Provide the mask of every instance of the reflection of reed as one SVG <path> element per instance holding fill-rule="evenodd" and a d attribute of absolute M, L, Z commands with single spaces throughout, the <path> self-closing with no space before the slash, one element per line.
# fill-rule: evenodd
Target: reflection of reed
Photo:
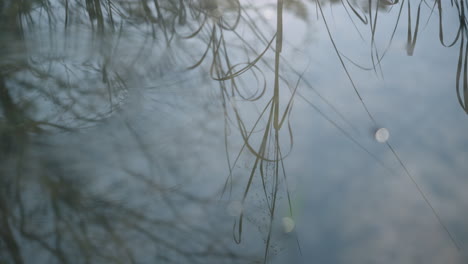
<path fill-rule="evenodd" d="M 439 13 L 439 36 L 441 44 L 447 47 L 454 46 L 458 42 L 460 42 L 460 46 L 459 57 L 457 66 L 456 81 L 456 88 L 457 98 L 460 105 L 465 111 L 468 115 L 468 66 L 467 68 L 468 60 L 468 32 L 466 15 L 465 13 L 467 8 L 465 0 L 454 1 L 454 5 L 458 13 L 460 23 L 456 36 L 452 42 L 447 45 L 444 39 L 442 12 L 442 0 L 435 1 L 437 2 Z"/>
<path fill-rule="evenodd" d="M 205 53 L 191 68 L 199 67 L 211 53 L 210 73 L 213 79 L 219 81 L 226 114 L 232 109 L 235 114 L 235 122 L 244 140 L 244 146 L 257 157 L 243 196 L 244 203 L 255 174 L 261 176 L 270 214 L 270 224 L 265 251 L 265 262 L 268 255 L 270 243 L 278 189 L 280 170 L 284 173 L 283 154 L 279 146 L 279 132 L 289 117 L 292 106 L 292 96 L 283 115 L 279 111 L 279 95 L 280 55 L 282 40 L 282 33 L 272 37 L 270 42 L 256 58 L 244 64 L 231 64 L 225 31 L 234 31 L 240 19 L 240 5 L 238 1 L 230 1 L 224 11 L 238 13 L 233 19 L 227 20 L 223 14 L 215 14 L 219 7 L 212 1 L 190 2 L 186 4 L 182 1 L 170 1 L 161 6 L 157 0 L 153 1 L 154 9 L 149 7 L 147 1 L 120 3 L 111 1 L 87 0 L 84 9 L 92 31 L 103 33 L 107 30 L 113 31 L 116 27 L 116 22 L 124 18 L 133 23 L 141 23 L 150 25 L 150 33 L 156 38 L 156 31 L 162 32 L 167 45 L 177 33 L 176 18 L 180 24 L 185 24 L 187 15 L 201 21 L 200 27 L 184 38 L 188 39 L 198 37 L 203 31 L 205 25 L 210 24 L 211 31 Z M 48 175 L 42 177 L 39 186 L 49 197 L 41 207 L 50 212 L 51 228 L 47 232 L 35 231 L 26 218 L 34 217 L 34 206 L 16 190 L 18 207 L 22 213 L 18 217 L 9 209 L 2 210 L 2 216 L 8 218 L 5 223 L 12 222 L 19 225 L 14 227 L 23 239 L 38 245 L 61 263 L 73 263 L 71 257 L 77 252 L 84 257 L 84 263 L 93 262 L 100 259 L 109 262 L 119 262 L 120 257 L 131 263 L 137 262 L 133 247 L 126 242 L 128 234 L 117 231 L 123 229 L 138 233 L 148 240 L 192 261 L 201 256 L 240 259 L 245 257 L 231 252 L 226 248 L 208 251 L 204 253 L 182 248 L 158 235 L 156 227 L 177 233 L 179 222 L 184 216 L 170 222 L 159 221 L 122 204 L 109 201 L 99 195 L 93 197 L 82 184 L 64 175 L 58 164 L 51 166 Z M 276 38 L 276 56 L 274 95 L 265 108 L 269 116 L 262 141 L 259 148 L 255 148 L 250 136 L 254 128 L 249 133 L 239 110 L 232 99 L 237 96 L 248 101 L 256 101 L 263 97 L 267 89 L 265 85 L 252 95 L 244 95 L 238 84 L 238 77 L 247 72 L 252 72 L 258 80 L 264 79 L 262 71 L 257 64 L 270 49 Z M 100 114 L 94 119 L 75 111 L 71 106 L 79 106 L 83 101 L 78 92 L 80 88 L 79 84 L 70 82 L 68 75 L 74 76 L 75 72 L 64 63 L 64 67 L 68 80 L 62 80 L 62 76 L 57 76 L 52 72 L 42 72 L 40 65 L 27 64 L 17 71 L 33 72 L 42 78 L 49 79 L 57 84 L 57 89 L 64 89 L 73 103 L 70 107 L 65 101 L 55 100 L 56 104 L 73 115 L 76 119 L 88 122 L 96 122 L 102 120 Z M 112 48 L 109 56 L 100 66 L 91 65 L 88 70 L 93 70 L 102 74 L 102 81 L 107 88 L 112 113 L 113 109 L 113 90 L 127 89 L 126 84 L 117 72 L 108 69 L 116 48 Z M 85 23 L 78 14 L 83 10 L 78 2 L 67 0 L 64 4 L 65 15 L 64 20 L 65 31 L 70 31 L 74 22 Z M 6 241 L 14 263 L 23 263 L 21 256 L 21 244 L 16 242 L 6 233 L 2 233 L 2 240 Z M 147 177 L 123 168 L 134 181 L 142 180 L 149 186 L 154 186 L 157 193 L 163 192 L 158 184 Z M 91 238 L 91 229 L 108 239 L 109 251 L 101 250 L 99 245 L 102 241 Z M 32 184 L 19 177 L 11 180 L 14 185 Z M 180 194 L 192 203 L 205 202 L 197 200 L 195 195 Z M 211 239 L 208 230 L 200 230 L 199 238 Z M 22 113 L 5 104 L 1 105 L 11 110 L 4 113 L 17 115 Z M 2 99 L 8 100 L 8 88 L 2 85 Z M 173 213 L 179 215 L 176 206 L 166 200 Z M 243 214 L 240 218 L 238 243 L 241 239 Z M 54 98 L 50 91 L 38 89 L 47 97 Z M 271 176 L 273 180 L 271 193 L 266 178 Z M 45 5 L 41 7 L 52 17 L 52 10 Z M 145 143 L 139 142 L 140 149 L 150 158 L 145 150 Z M 17 21 L 23 21 L 25 13 L 18 13 Z M 17 27 L 11 31 L 23 29 L 24 25 L 12 23 Z M 270 142 L 274 149 L 270 158 L 269 146 Z M 179 192 L 171 190 L 171 196 L 179 196 Z M 276 166 L 273 170 L 268 169 L 267 163 Z M 282 14 L 282 0 L 277 13 Z M 124 30 L 121 25 L 118 41 Z M 13 80 L 12 74 L 4 77 Z M 257 122 L 264 118 L 262 113 Z M 62 128 L 59 124 L 50 126 Z M 72 130 L 71 126 L 62 129 Z M 280 19 L 278 27 L 283 25 Z M 9 120 L 11 124 L 18 120 Z M 77 222 L 68 216 L 73 216 Z M 141 47 L 138 57 L 143 50 Z M 46 121 L 39 121 L 44 125 Z"/>
<path fill-rule="evenodd" d="M 441 227 L 446 233 L 455 247 L 460 251 L 460 247 L 454 237 L 429 199 L 403 161 L 400 157 L 392 144 L 388 141 L 384 143 L 398 162 L 411 182 L 414 186 L 432 212 Z M 372 16 L 372 0 L 369 0 L 368 4 L 369 12 L 369 18 L 371 33 L 371 55 L 374 71 L 377 67 L 373 57 L 374 51 L 379 65 L 390 45 L 398 25 L 405 0 L 402 1 L 395 28 L 390 38 L 390 41 L 381 58 L 375 45 L 375 38 L 379 4 L 376 5 L 375 16 Z M 331 41 L 342 66 L 347 76 L 350 81 L 356 95 L 359 99 L 362 106 L 374 126 L 378 128 L 378 123 L 367 106 L 360 94 L 357 87 L 352 78 L 342 58 L 342 54 L 338 49 L 327 23 L 320 2 L 316 2 L 318 6 L 328 34 Z M 421 0 L 418 7 L 414 36 L 412 33 L 411 18 L 411 6 L 409 0 L 407 5 L 408 13 L 408 23 L 407 44 L 406 48 L 408 56 L 412 56 L 415 48 L 418 34 L 421 6 L 424 0 Z M 457 73 L 457 93 L 459 94 L 459 82 L 461 67 L 461 55 L 462 57 L 464 39 L 462 29 L 466 27 L 464 17 L 464 0 L 460 0 L 460 7 L 456 4 L 459 11 L 461 24 L 456 39 L 452 45 L 456 42 L 462 33 L 462 39 L 459 63 Z M 446 46 L 443 42 L 442 23 L 441 15 L 442 17 L 441 1 L 439 0 L 434 3 L 439 5 L 440 27 L 440 36 L 442 44 Z M 392 6 L 398 4 L 398 0 L 384 3 L 385 5 Z M 459 95 L 458 96 L 462 107 L 464 107 Z M 466 70 L 466 62 L 465 64 L 465 72 Z M 465 80 L 467 79 L 465 75 Z"/>
<path fill-rule="evenodd" d="M 208 26 L 211 30 L 209 40 L 201 58 L 190 68 L 199 67 L 206 59 L 211 49 L 212 53 L 210 72 L 213 79 L 218 81 L 221 89 L 221 98 L 224 108 L 226 127 L 233 120 L 243 139 L 244 144 L 233 163 L 227 155 L 230 172 L 223 193 L 232 180 L 232 171 L 240 156 L 245 149 L 255 157 L 241 200 L 245 204 L 252 186 L 254 179 L 258 176 L 261 181 L 264 197 L 267 202 L 269 221 L 265 248 L 264 261 L 268 259 L 274 219 L 280 180 L 282 174 L 286 183 L 286 174 L 283 162 L 284 157 L 280 145 L 280 131 L 290 115 L 297 87 L 291 88 L 293 92 L 284 112 L 280 114 L 280 64 L 282 44 L 282 27 L 283 1 L 279 0 L 277 4 L 277 27 L 275 35 L 267 44 L 263 51 L 254 58 L 243 64 L 231 64 L 228 47 L 225 38 L 226 31 L 235 31 L 237 22 L 232 27 L 225 27 L 218 21 L 214 21 L 212 27 Z M 253 126 L 249 129 L 243 119 L 241 111 L 235 102 L 237 96 L 246 101 L 253 102 L 262 99 L 267 93 L 266 84 L 251 95 L 243 95 L 238 84 L 238 77 L 251 71 L 257 80 L 264 80 L 264 74 L 260 67 L 259 63 L 269 51 L 274 40 L 276 39 L 273 95 L 261 112 Z M 234 238 L 237 243 L 241 243 L 244 223 L 244 211 L 241 211 L 234 225 L 235 232 Z M 264 132 L 259 144 L 256 148 L 251 136 L 253 132 L 260 129 Z M 202 18 L 201 26 L 188 36 L 193 37 L 200 32 L 207 20 Z M 242 42 L 247 43 L 236 31 L 235 34 Z M 229 118 L 230 107 L 234 113 L 234 118 Z M 261 121 L 266 119 L 266 123 L 263 127 L 259 128 Z M 253 24 L 249 24 L 255 30 L 260 30 Z M 290 134 L 291 127 L 287 126 Z"/>
<path fill-rule="evenodd" d="M 224 1 L 208 0 L 134 1 L 90 0 L 82 1 L 64 0 L 63 5 L 63 25 L 68 35 L 76 25 L 90 27 L 94 35 L 118 34 L 115 46 L 101 46 L 104 57 L 98 65 L 82 65 L 77 69 L 63 63 L 66 58 L 18 61 L 13 68 L 2 62 L 0 76 L 0 106 L 5 119 L 0 121 L 1 157 L 10 155 L 14 148 L 21 153 L 23 146 L 18 142 L 51 128 L 75 132 L 79 126 L 66 125 L 46 119 L 38 119 L 27 109 L 35 104 L 35 100 L 14 101 L 11 95 L 11 82 L 28 91 L 33 89 L 64 112 L 85 123 L 98 123 L 115 112 L 119 105 L 116 95 L 129 90 L 123 77 L 111 68 L 112 60 L 121 54 L 114 52 L 122 35 L 135 31 L 157 44 L 161 39 L 167 47 L 177 40 L 201 40 L 204 44 L 201 54 L 187 69 L 195 69 L 208 65 L 210 77 L 219 84 L 219 97 L 224 111 L 226 153 L 229 172 L 223 193 L 232 188 L 234 168 L 241 155 L 252 154 L 254 158 L 240 198 L 243 203 L 247 203 L 255 180 L 260 181 L 269 217 L 263 260 L 267 262 L 270 255 L 280 182 L 286 185 L 290 213 L 292 213 L 284 161 L 288 152 L 282 148 L 284 131 L 291 149 L 293 144 L 292 128 L 289 122 L 295 96 L 303 98 L 321 115 L 355 144 L 382 165 L 381 161 L 334 121 L 299 93 L 298 89 L 302 76 L 282 55 L 283 45 L 283 12 L 293 6 L 302 17 L 306 13 L 299 2 L 276 0 L 276 27 L 268 37 L 250 16 L 249 11 L 260 13 L 253 7 L 245 7 L 237 0 Z M 24 240 L 35 243 L 61 263 L 74 263 L 73 255 L 82 255 L 85 263 L 96 261 L 137 263 L 137 250 L 126 239 L 134 234 L 172 253 L 159 256 L 163 262 L 178 261 L 169 254 L 180 255 L 186 262 L 203 262 L 203 257 L 214 257 L 224 260 L 242 260 L 251 258 L 233 252 L 216 238 L 217 234 L 207 229 L 190 226 L 199 238 L 209 241 L 206 251 L 196 251 L 179 245 L 179 241 L 170 241 L 158 233 L 159 228 L 167 230 L 178 237 L 193 236 L 178 225 L 189 225 L 170 196 L 180 198 L 183 202 L 204 206 L 209 202 L 193 194 L 168 188 L 152 178 L 158 171 L 152 171 L 146 175 L 124 167 L 119 169 L 136 182 L 144 183 L 153 193 L 162 194 L 162 205 L 178 217 L 169 221 L 150 216 L 136 209 L 88 192 L 85 182 L 76 182 L 53 164 L 39 182 L 32 181 L 46 194 L 43 203 L 29 208 L 20 186 L 31 184 L 20 171 L 25 162 L 20 157 L 17 174 L 9 177 L 1 176 L 0 218 L 2 250 L 9 252 L 13 263 L 24 263 L 21 253 L 22 242 L 14 238 L 16 233 Z M 407 42 L 407 55 L 413 55 L 417 42 L 421 9 L 425 6 L 423 0 L 419 1 L 414 29 L 410 1 L 368 1 L 366 13 L 355 1 L 329 1 L 341 4 L 357 30 L 357 21 L 369 26 L 370 32 L 372 71 L 383 73 L 381 65 L 397 29 L 405 6 L 408 13 Z M 48 0 L 32 6 L 27 1 L 10 1 L 9 10 L 2 10 L 0 30 L 12 34 L 19 43 L 25 44 L 25 29 L 33 29 L 42 10 L 47 16 L 41 20 L 53 28 L 61 18 L 54 15 L 55 10 Z M 467 113 L 468 87 L 468 47 L 465 11 L 465 0 L 452 1 L 460 17 L 460 23 L 457 34 L 452 42 L 446 43 L 444 36 L 442 0 L 435 0 L 432 10 L 438 6 L 440 43 L 448 48 L 460 42 L 456 90 L 459 103 Z M 396 23 L 388 44 L 382 53 L 377 47 L 376 40 L 380 11 L 400 5 Z M 318 16 L 322 18 L 339 60 L 352 84 L 355 93 L 373 123 L 377 124 L 347 69 L 345 59 L 349 59 L 341 53 L 330 31 L 322 7 L 324 1 L 315 1 Z M 83 83 L 70 81 L 70 77 L 80 70 L 100 76 L 105 92 L 93 90 L 81 90 Z M 387 142 L 388 148 L 399 162 L 456 246 L 455 240 L 393 147 Z M 232 160 L 229 154 L 228 131 L 233 125 L 242 139 L 242 148 Z M 262 103 L 260 112 L 250 127 L 237 100 L 258 105 Z M 87 99 L 90 94 L 100 96 L 98 104 L 106 106 L 106 111 L 84 114 L 75 108 L 88 109 Z M 46 232 L 27 220 L 37 216 L 40 210 L 48 212 L 52 227 Z M 238 244 L 242 241 L 245 212 L 241 210 L 234 224 L 234 239 Z M 35 87 L 35 80 L 46 80 L 68 96 L 64 98 L 56 96 L 57 91 Z M 129 124 L 128 128 L 149 163 L 153 159 L 138 135 Z M 241 78 L 251 73 L 258 85 L 246 92 Z M 343 114 L 313 88 L 309 80 L 303 83 L 310 88 L 344 120 L 349 123 Z M 241 23 L 260 46 L 256 47 L 237 30 Z M 43 62 L 60 65 L 59 74 L 42 70 Z M 287 82 L 284 73 L 285 67 L 294 73 L 297 82 L 294 86 Z M 145 54 L 144 47 L 134 47 L 138 56 L 130 63 L 130 70 Z M 282 88 L 288 88 L 291 93 L 282 113 Z M 35 77 L 34 81 L 15 78 L 17 72 L 27 72 Z M 272 85 L 268 85 L 267 74 L 273 74 Z M 102 239 L 93 238 L 93 232 L 101 233 Z M 267 59 L 274 50 L 274 64 Z M 105 241 L 110 250 L 100 251 Z M 255 138 L 253 134 L 260 131 L 262 136 Z M 238 54 L 248 54 L 242 59 L 238 59 Z M 66 79 L 60 73 L 65 71 Z"/>
<path fill-rule="evenodd" d="M 460 105 L 468 115 L 468 109 L 467 105 L 468 97 L 468 87 L 467 74 L 468 70 L 466 66 L 466 52 L 468 49 L 468 45 L 465 45 L 466 39 L 468 35 L 466 15 L 467 4 L 465 0 L 461 0 L 451 1 L 451 5 L 458 14 L 459 20 L 458 29 L 456 35 L 451 42 L 446 42 L 444 31 L 443 16 L 444 10 L 443 5 L 443 1 L 439 0 L 435 0 L 432 6 L 423 0 L 419 0 L 416 16 L 414 32 L 412 26 L 413 21 L 412 17 L 411 0 L 381 1 L 375 5 L 375 10 L 372 10 L 372 0 L 369 0 L 368 4 L 369 10 L 369 18 L 371 33 L 371 57 L 374 70 L 376 69 L 376 66 L 381 67 L 381 62 L 385 56 L 391 44 L 399 24 L 405 6 L 406 6 L 408 26 L 407 27 L 407 37 L 406 50 L 408 56 L 412 56 L 414 53 L 420 28 L 419 27 L 421 16 L 421 7 L 426 6 L 430 11 L 426 26 L 437 6 L 439 21 L 439 37 L 441 44 L 445 47 L 453 47 L 457 42 L 460 43 L 460 49 L 456 75 L 456 92 L 458 101 Z M 380 7 L 391 7 L 400 5 L 394 29 L 391 35 L 388 44 L 380 56 L 374 41 L 376 33 L 377 23 L 377 19 Z M 365 24 L 367 24 L 367 16 L 365 21 L 360 14 L 355 11 L 358 7 L 353 8 L 354 15 Z M 354 6 L 347 1 L 347 3 L 350 7 Z"/>

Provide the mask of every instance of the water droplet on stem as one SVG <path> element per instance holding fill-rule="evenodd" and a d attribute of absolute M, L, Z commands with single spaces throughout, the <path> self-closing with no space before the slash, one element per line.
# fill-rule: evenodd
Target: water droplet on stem
<path fill-rule="evenodd" d="M 388 129 L 384 128 L 379 128 L 375 133 L 375 138 L 378 142 L 383 143 L 385 143 L 389 138 L 389 133 Z"/>

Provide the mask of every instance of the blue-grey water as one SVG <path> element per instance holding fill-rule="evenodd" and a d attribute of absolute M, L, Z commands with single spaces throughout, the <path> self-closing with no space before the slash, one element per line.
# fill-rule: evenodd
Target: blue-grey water
<path fill-rule="evenodd" d="M 247 1 L 227 0 L 171 0 L 139 1 L 67 0 L 19 1 L 7 0 L 0 2 L 0 263 L 388 263 L 466 263 L 468 259 L 468 125 L 467 54 L 466 0 L 322 1 L 280 0 Z M 389 130 L 389 140 L 378 142 L 374 134 L 379 127 Z"/>

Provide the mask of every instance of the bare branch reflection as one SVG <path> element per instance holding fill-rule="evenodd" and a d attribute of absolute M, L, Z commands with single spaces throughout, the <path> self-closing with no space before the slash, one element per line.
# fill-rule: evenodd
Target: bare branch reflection
<path fill-rule="evenodd" d="M 298 48 L 287 40 L 286 21 L 291 14 L 308 26 L 324 26 L 342 67 L 372 122 L 377 124 L 348 68 L 353 67 L 384 77 L 383 61 L 403 20 L 407 21 L 405 50 L 408 57 L 416 54 L 424 19 L 438 19 L 439 42 L 447 48 L 460 45 L 455 77 L 458 103 L 468 114 L 468 48 L 465 0 L 453 0 L 450 11 L 442 1 L 374 1 L 314 1 L 281 0 L 256 2 L 235 0 L 33 0 L 4 0 L 0 7 L 0 263 L 268 263 L 278 252 L 275 243 L 281 197 L 285 196 L 287 212 L 293 224 L 294 214 L 288 182 L 287 158 L 294 148 L 293 125 L 290 121 L 296 98 L 301 98 L 329 123 L 386 169 L 386 165 L 333 118 L 303 95 L 301 87 L 308 89 L 349 127 L 354 128 L 352 122 L 305 77 L 308 67 L 290 59 L 284 52 Z M 352 28 L 370 48 L 368 65 L 363 65 L 344 54 L 329 25 L 333 19 L 333 8 L 343 8 Z M 204 141 L 219 134 L 210 132 L 211 126 L 221 116 L 224 171 L 201 186 L 194 183 L 204 170 L 200 149 L 214 147 Z M 393 9 L 398 10 L 392 32 L 381 32 L 379 22 Z M 445 12 L 457 12 L 459 23 L 454 36 L 445 33 L 454 29 L 444 21 Z M 257 228 L 262 245 L 249 248 L 250 229 Z M 212 97 L 202 103 L 196 101 L 205 88 Z M 393 147 L 387 144 L 406 172 L 411 175 Z M 183 101 L 162 92 L 187 94 Z M 376 34 L 385 34 L 387 42 L 381 47 Z M 225 210 L 233 201 L 237 202 L 227 216 Z M 298 247 L 301 251 L 299 235 L 292 232 Z M 239 170 L 241 160 L 246 160 L 245 170 Z M 191 124 L 177 128 L 176 122 Z M 217 158 L 208 166 L 217 167 Z"/>

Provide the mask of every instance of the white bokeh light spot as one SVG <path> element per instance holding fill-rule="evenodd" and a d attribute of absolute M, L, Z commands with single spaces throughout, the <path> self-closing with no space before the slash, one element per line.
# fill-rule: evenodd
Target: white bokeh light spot
<path fill-rule="evenodd" d="M 388 129 L 384 128 L 379 128 L 375 133 L 375 138 L 378 142 L 383 143 L 387 142 L 387 139 L 388 141 L 390 135 Z"/>

